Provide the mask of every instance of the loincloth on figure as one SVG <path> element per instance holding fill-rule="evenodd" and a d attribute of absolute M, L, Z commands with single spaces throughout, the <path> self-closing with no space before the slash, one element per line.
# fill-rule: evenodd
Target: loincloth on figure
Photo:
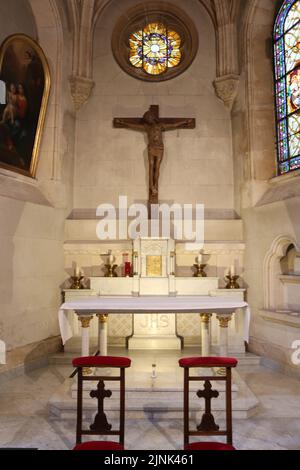
<path fill-rule="evenodd" d="M 162 145 L 148 145 L 148 151 L 150 155 L 154 157 L 161 158 L 163 155 L 164 150 L 164 146 Z"/>

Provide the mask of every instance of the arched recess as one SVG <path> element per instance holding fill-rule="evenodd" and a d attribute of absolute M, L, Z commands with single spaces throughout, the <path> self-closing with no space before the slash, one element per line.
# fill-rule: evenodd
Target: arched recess
<path fill-rule="evenodd" d="M 61 180 L 62 161 L 61 160 L 61 144 L 62 114 L 62 74 L 63 52 L 64 39 L 62 21 L 56 0 L 45 0 L 41 3 L 40 0 L 28 0 L 35 18 L 38 35 L 38 41 L 44 51 L 49 63 L 51 74 L 51 92 L 48 106 L 48 110 L 45 124 L 44 135 L 48 132 L 51 137 L 50 144 L 48 139 L 46 150 L 43 141 L 40 150 L 42 159 L 44 154 L 51 159 L 51 174 L 42 175 L 38 168 L 37 175 L 37 179 L 49 179 L 58 181 Z M 49 156 L 49 148 L 53 149 Z"/>
<path fill-rule="evenodd" d="M 79 110 L 84 103 L 89 99 L 94 86 L 92 64 L 95 27 L 100 17 L 111 4 L 113 0 L 86 0 L 82 2 L 78 0 L 67 0 L 66 7 L 69 13 L 73 28 L 73 61 L 72 76 L 70 80 L 72 94 L 76 110 Z M 237 19 L 239 15 L 240 7 L 240 0 L 212 0 L 209 2 L 205 0 L 198 0 L 208 13 L 213 24 L 215 31 L 217 50 L 217 55 L 216 78 L 214 85 L 217 95 L 224 103 L 227 108 L 231 110 L 238 91 L 239 79 L 239 69 L 237 41 Z"/>
<path fill-rule="evenodd" d="M 284 299 L 283 286 L 279 276 L 284 273 L 282 271 L 281 261 L 287 254 L 289 248 L 292 244 L 299 253 L 300 248 L 295 239 L 289 236 L 278 236 L 273 242 L 270 249 L 265 257 L 263 267 L 264 291 L 264 304 L 265 309 L 273 311 L 284 307 Z"/>

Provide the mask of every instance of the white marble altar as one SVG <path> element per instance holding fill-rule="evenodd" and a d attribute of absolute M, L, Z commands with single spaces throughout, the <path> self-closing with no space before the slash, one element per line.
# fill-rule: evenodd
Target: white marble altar
<path fill-rule="evenodd" d="M 68 314 L 69 311 L 75 311 L 82 326 L 82 355 L 87 356 L 89 350 L 88 345 L 89 337 L 88 332 L 90 321 L 95 314 L 98 317 L 100 326 L 107 321 L 108 315 L 121 314 L 126 314 L 130 312 L 135 315 L 155 314 L 159 311 L 166 314 L 173 312 L 185 314 L 192 313 L 199 313 L 201 320 L 203 326 L 204 322 L 210 328 L 210 319 L 212 314 L 216 314 L 220 329 L 220 355 L 228 356 L 228 325 L 232 319 L 233 313 L 239 309 L 245 309 L 244 336 L 244 341 L 249 341 L 250 308 L 246 302 L 229 297 L 211 296 L 160 296 L 136 297 L 132 296 L 112 297 L 103 297 L 99 296 L 65 302 L 60 308 L 58 317 L 63 344 L 73 336 L 72 327 L 69 321 Z M 99 349 L 100 355 L 107 355 L 107 339 L 104 344 L 100 342 L 101 334 L 101 329 L 99 326 Z M 210 353 L 210 341 L 202 344 L 202 355 Z M 209 335 L 204 336 L 209 340 Z M 107 334 L 106 328 L 103 334 Z"/>
<path fill-rule="evenodd" d="M 177 265 L 177 252 L 179 262 L 181 262 L 182 253 L 172 239 L 164 238 L 140 238 L 133 241 L 132 249 L 133 277 L 124 277 L 110 278 L 95 276 L 90 276 L 90 288 L 82 291 L 64 290 L 66 302 L 82 298 L 87 294 L 87 297 L 128 296 L 150 296 L 154 297 L 161 296 L 220 296 L 244 300 L 245 289 L 234 290 L 220 289 L 221 279 L 211 276 L 202 278 L 182 276 L 176 275 Z M 158 311 L 151 314 L 140 315 L 134 315 L 127 314 L 126 318 L 118 316 L 119 331 L 123 329 L 128 349 L 181 349 L 184 339 L 184 335 L 178 333 L 178 315 L 172 312 L 162 313 Z M 207 350 L 214 345 L 218 350 L 222 336 L 219 321 L 215 316 L 206 317 L 193 315 L 193 333 L 197 324 L 203 350 Z M 232 316 L 232 321 L 228 323 L 229 336 L 228 343 L 230 353 L 245 353 L 244 326 L 245 320 L 243 310 Z M 110 328 L 106 319 L 99 323 L 100 319 L 92 318 L 90 325 L 90 335 L 97 339 L 99 328 Z M 72 328 L 76 334 L 80 335 L 80 327 L 75 317 Z M 191 265 L 195 262 L 196 253 L 192 253 L 189 261 Z M 128 326 L 126 334 L 123 326 L 124 322 Z M 115 316 L 110 323 L 115 324 Z M 68 351 L 68 343 L 65 350 Z"/>

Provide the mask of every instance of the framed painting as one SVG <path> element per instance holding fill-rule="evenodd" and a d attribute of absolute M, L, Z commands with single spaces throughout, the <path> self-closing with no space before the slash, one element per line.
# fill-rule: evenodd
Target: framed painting
<path fill-rule="evenodd" d="M 39 150 L 50 91 L 50 74 L 47 60 L 40 46 L 32 38 L 19 34 L 8 37 L 1 46 L 0 51 L 0 167 L 8 169 L 34 178 L 37 170 Z"/>

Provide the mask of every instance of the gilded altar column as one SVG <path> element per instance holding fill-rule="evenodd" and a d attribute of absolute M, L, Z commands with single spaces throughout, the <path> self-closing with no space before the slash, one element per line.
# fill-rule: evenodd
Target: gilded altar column
<path fill-rule="evenodd" d="M 97 315 L 99 323 L 98 330 L 98 348 L 100 356 L 107 356 L 107 341 L 108 327 L 107 329 L 108 323 L 108 315 L 106 314 L 99 314 Z"/>
<path fill-rule="evenodd" d="M 90 321 L 91 321 L 93 317 L 91 316 L 79 316 L 79 321 L 81 324 L 82 330 L 81 328 L 82 348 L 81 354 L 83 358 L 84 357 L 89 356 L 89 333 Z"/>
<path fill-rule="evenodd" d="M 204 313 L 200 314 L 201 324 L 201 333 L 202 353 L 202 357 L 206 357 L 210 356 L 210 323 L 212 315 L 213 314 L 202 314 Z"/>

